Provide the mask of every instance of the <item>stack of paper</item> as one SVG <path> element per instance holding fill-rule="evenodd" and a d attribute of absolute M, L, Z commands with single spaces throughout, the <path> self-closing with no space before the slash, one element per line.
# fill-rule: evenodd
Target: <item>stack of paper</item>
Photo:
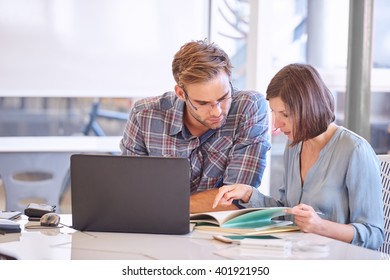
<path fill-rule="evenodd" d="M 16 233 L 21 232 L 20 224 L 16 222 L 10 220 L 4 219 L 0 219 L 0 232 L 1 234 L 10 233 Z"/>

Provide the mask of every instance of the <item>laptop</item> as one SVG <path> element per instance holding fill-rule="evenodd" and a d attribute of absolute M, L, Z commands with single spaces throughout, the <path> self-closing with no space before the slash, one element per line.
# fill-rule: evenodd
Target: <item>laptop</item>
<path fill-rule="evenodd" d="M 71 158 L 71 200 L 73 229 L 84 231 L 118 232 L 135 233 L 172 234 L 187 234 L 190 228 L 189 217 L 190 181 L 190 168 L 188 159 L 183 158 L 129 156 L 109 155 L 73 154 Z"/>

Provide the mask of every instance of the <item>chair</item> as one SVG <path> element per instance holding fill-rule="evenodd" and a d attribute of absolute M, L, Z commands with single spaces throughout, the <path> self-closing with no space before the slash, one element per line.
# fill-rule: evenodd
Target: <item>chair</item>
<path fill-rule="evenodd" d="M 27 204 L 31 202 L 43 203 L 57 206 L 56 211 L 59 212 L 60 200 L 65 188 L 64 181 L 70 166 L 70 157 L 72 153 L 68 152 L 48 153 L 35 153 L 33 152 L 27 153 L 10 152 L 1 154 L 0 159 L 0 175 L 3 182 L 6 198 L 6 210 L 11 211 L 19 211 L 23 212 Z M 34 177 L 32 181 L 30 177 Z"/>
<path fill-rule="evenodd" d="M 381 162 L 381 169 L 382 187 L 384 207 L 384 212 L 385 222 L 384 220 L 385 239 L 384 243 L 378 250 L 385 253 L 390 254 L 390 154 L 385 155 L 378 155 L 378 157 Z"/>

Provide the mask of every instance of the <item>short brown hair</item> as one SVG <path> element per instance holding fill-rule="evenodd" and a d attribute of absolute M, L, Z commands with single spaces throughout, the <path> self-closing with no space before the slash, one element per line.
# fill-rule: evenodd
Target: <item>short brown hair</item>
<path fill-rule="evenodd" d="M 225 52 L 214 43 L 208 43 L 207 40 L 201 40 L 197 41 L 194 41 L 184 44 L 175 55 L 172 64 L 172 70 L 175 81 L 179 86 L 183 86 L 189 84 L 208 81 L 217 76 L 221 71 L 225 71 L 228 76 L 231 76 L 232 65 L 228 56 Z"/>
<path fill-rule="evenodd" d="M 280 97 L 286 106 L 292 119 L 293 131 L 293 140 L 290 146 L 293 146 L 300 142 L 313 138 L 326 131 L 330 123 L 335 120 L 334 107 L 334 99 L 332 94 L 325 84 L 321 77 L 315 68 L 307 64 L 299 64 L 297 63 L 288 65 L 281 69 L 272 79 L 267 89 L 266 94 L 267 100 L 276 97 Z"/>

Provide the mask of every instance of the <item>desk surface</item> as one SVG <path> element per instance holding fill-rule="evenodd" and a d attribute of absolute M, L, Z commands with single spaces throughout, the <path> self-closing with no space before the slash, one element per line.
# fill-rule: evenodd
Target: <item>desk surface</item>
<path fill-rule="evenodd" d="M 119 144 L 122 137 L 120 136 L 106 136 L 102 137 L 96 136 L 35 136 L 31 137 L 0 137 L 0 152 L 120 152 Z"/>
<path fill-rule="evenodd" d="M 31 226 L 33 222 L 28 222 L 27 217 L 23 216 L 18 220 L 22 227 L 22 233 L 0 235 L 0 253 L 26 260 L 38 259 L 42 260 L 51 259 L 61 260 L 78 259 L 87 259 L 91 260 L 106 259 L 118 260 L 122 259 L 145 260 L 163 260 L 246 259 L 328 259 L 336 260 L 343 259 L 351 260 L 356 259 L 389 259 L 389 256 L 379 252 L 363 248 L 316 235 L 299 232 L 280 233 L 275 235 L 292 241 L 293 245 L 303 241 L 313 244 L 326 244 L 329 248 L 329 252 L 298 250 L 294 249 L 288 253 L 279 252 L 255 248 L 244 249 L 237 245 L 227 244 L 214 240 L 211 233 L 195 231 L 185 235 L 164 235 L 121 233 L 87 232 L 80 232 L 68 227 L 49 229 L 25 229 L 26 222 Z M 71 225 L 71 214 L 61 215 L 61 222 L 67 225 Z"/>

